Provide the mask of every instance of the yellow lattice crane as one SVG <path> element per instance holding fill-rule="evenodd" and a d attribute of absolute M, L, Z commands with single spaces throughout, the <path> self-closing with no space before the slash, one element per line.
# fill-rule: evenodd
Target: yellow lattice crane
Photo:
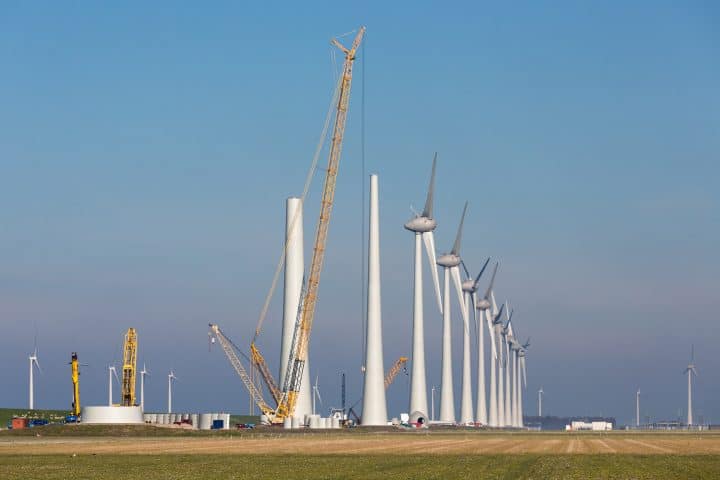
<path fill-rule="evenodd" d="M 394 364 L 387 373 L 384 380 L 385 389 L 389 388 L 397 376 L 400 371 L 404 369 L 407 374 L 406 364 L 408 360 L 408 357 L 401 356 Z"/>
<path fill-rule="evenodd" d="M 129 328 L 125 335 L 123 351 L 122 383 L 121 400 L 121 406 L 134 406 L 136 398 L 135 392 L 136 380 L 137 344 L 137 336 L 135 328 Z"/>
<path fill-rule="evenodd" d="M 77 418 L 80 414 L 81 409 L 80 402 L 79 377 L 79 369 L 78 356 L 76 352 L 72 352 L 71 359 L 71 377 L 73 385 L 73 393 L 72 414 Z"/>
<path fill-rule="evenodd" d="M 278 393 L 277 406 L 273 411 L 266 411 L 269 407 L 263 398 L 260 388 L 253 382 L 228 341 L 224 342 L 220 330 L 215 326 L 214 333 L 220 342 L 226 354 L 259 408 L 275 423 L 280 423 L 287 417 L 293 415 L 299 392 L 303 371 L 307 358 L 309 341 L 314 317 L 321 272 L 323 267 L 329 223 L 333 206 L 336 182 L 347 117 L 352 79 L 353 66 L 357 52 L 365 32 L 365 27 L 360 27 L 350 48 L 343 46 L 336 38 L 331 41 L 345 56 L 342 73 L 339 79 L 338 99 L 335 110 L 335 116 L 321 202 L 319 218 L 314 243 L 313 254 L 308 277 L 303 289 L 291 347 L 291 353 L 285 377 L 282 381 L 282 391 L 277 385 L 254 341 L 251 345 L 252 363 L 257 368 L 274 397 Z M 259 325 L 255 337 L 259 334 Z"/>

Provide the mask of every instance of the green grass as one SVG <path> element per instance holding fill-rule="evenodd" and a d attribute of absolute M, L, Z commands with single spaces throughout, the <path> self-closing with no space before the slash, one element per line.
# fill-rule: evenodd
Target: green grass
<path fill-rule="evenodd" d="M 431 456 L 423 455 L 401 456 L 303 456 L 297 455 L 277 456 L 255 455 L 81 455 L 74 457 L 66 455 L 12 456 L 0 456 L 0 478 L 9 480 L 22 479 L 109 479 L 122 478 L 127 480 L 182 479 L 227 479 L 231 478 L 256 479 L 384 479 L 504 479 L 702 479 L 717 478 L 720 473 L 720 456 L 602 455 L 544 455 Z"/>

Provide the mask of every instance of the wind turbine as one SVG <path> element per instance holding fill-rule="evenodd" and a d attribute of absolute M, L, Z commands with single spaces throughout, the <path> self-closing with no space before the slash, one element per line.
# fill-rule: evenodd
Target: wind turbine
<path fill-rule="evenodd" d="M 316 412 L 316 398 L 319 399 L 320 404 L 322 407 L 322 399 L 319 391 L 318 384 L 319 376 L 316 375 L 316 380 L 314 386 L 312 387 L 313 391 L 312 406 L 312 411 L 314 415 Z"/>
<path fill-rule="evenodd" d="M 525 357 L 527 349 L 530 345 L 530 340 L 529 337 L 525 344 L 522 345 L 518 353 L 519 366 L 519 370 L 518 374 L 522 373 L 522 386 L 518 380 L 518 416 L 519 422 L 518 424 L 520 428 L 524 428 L 523 417 L 522 394 L 522 389 L 527 387 Z"/>
<path fill-rule="evenodd" d="M 172 413 L 172 384 L 173 380 L 177 380 L 177 378 L 174 373 L 172 369 L 168 375 L 168 413 Z"/>
<path fill-rule="evenodd" d="M 515 392 L 514 384 L 516 376 L 514 357 L 512 350 L 512 343 L 514 340 L 512 324 L 512 319 L 513 311 L 510 311 L 509 303 L 506 302 L 506 306 L 505 310 L 507 322 L 502 331 L 504 339 L 505 354 L 505 422 L 507 426 L 516 426 L 514 419 L 514 412 L 516 408 L 514 396 Z"/>
<path fill-rule="evenodd" d="M 472 402 L 471 360 L 470 341 L 470 334 L 469 321 L 464 322 L 463 337 L 463 361 L 462 384 L 460 424 L 470 424 L 474 422 L 474 418 Z M 476 278 L 472 278 L 464 262 L 461 262 L 466 274 L 467 278 L 462 284 L 462 289 L 464 296 L 464 302 L 466 306 L 466 311 L 472 310 L 473 318 L 473 324 L 478 328 L 477 322 L 476 293 L 479 281 L 491 258 L 488 258 Z"/>
<path fill-rule="evenodd" d="M 423 307 L 422 254 L 422 243 L 424 243 L 430 266 L 438 308 L 442 313 L 442 304 L 440 293 L 435 251 L 435 245 L 433 232 L 438 225 L 433 216 L 433 199 L 437 152 L 433 160 L 432 171 L 425 206 L 422 214 L 417 214 L 403 226 L 406 229 L 415 233 L 414 263 L 413 318 L 413 336 L 412 359 L 410 405 L 410 413 L 419 412 L 427 418 L 427 398 Z"/>
<path fill-rule="evenodd" d="M 33 353 L 28 357 L 29 361 L 29 409 L 32 410 L 34 409 L 34 386 L 33 365 L 34 363 L 40 373 L 42 373 L 41 369 L 38 362 L 37 350 L 37 346 L 35 346 Z"/>
<path fill-rule="evenodd" d="M 687 419 L 687 423 L 688 427 L 693 426 L 693 418 L 692 395 L 692 375 L 698 376 L 694 363 L 694 344 L 691 348 L 691 357 L 690 362 L 684 373 L 688 375 L 688 400 Z"/>
<path fill-rule="evenodd" d="M 490 335 L 492 350 L 491 362 L 493 370 L 497 356 L 495 340 L 490 310 L 491 306 L 490 297 L 499 264 L 496 262 L 489 285 L 482 299 L 478 300 L 476 291 L 473 294 L 475 309 L 479 311 L 478 326 L 478 383 L 477 406 L 476 410 L 477 416 L 477 422 L 483 425 L 489 425 L 486 400 L 487 395 L 485 377 L 485 368 L 484 339 L 483 318 L 485 319 Z M 493 401 L 491 398 L 491 405 Z"/>
<path fill-rule="evenodd" d="M 636 427 L 639 428 L 640 426 L 640 389 L 638 389 L 636 393 Z"/>
<path fill-rule="evenodd" d="M 455 415 L 453 381 L 452 356 L 451 319 L 450 298 L 450 276 L 453 281 L 460 305 L 464 325 L 468 324 L 468 314 L 463 297 L 462 285 L 459 268 L 461 262 L 460 249 L 463 225 L 468 203 L 466 201 L 454 243 L 451 252 L 440 255 L 436 263 L 444 268 L 443 315 L 442 361 L 440 412 L 440 421 L 445 422 L 455 423 Z"/>
<path fill-rule="evenodd" d="M 108 368 L 108 406 L 112 406 L 113 404 L 112 400 L 113 396 L 113 386 L 112 379 L 114 375 L 119 385 L 120 381 L 116 369 L 115 365 L 109 363 Z"/>
<path fill-rule="evenodd" d="M 504 381 L 504 352 L 502 335 L 503 327 L 503 323 L 501 318 L 501 314 L 504 304 L 502 305 L 500 310 L 497 310 L 497 304 L 495 300 L 494 292 L 491 292 L 491 299 L 493 307 L 493 312 L 496 312 L 493 324 L 495 332 L 495 338 L 498 343 L 499 358 L 497 364 L 497 380 L 495 393 L 497 397 L 496 402 L 496 426 L 501 427 L 505 426 Z"/>
<path fill-rule="evenodd" d="M 143 368 L 140 373 L 140 403 L 141 411 L 145 412 L 144 407 L 144 390 L 145 376 L 149 375 L 149 371 L 146 370 L 146 367 L 144 362 L 143 364 Z"/>

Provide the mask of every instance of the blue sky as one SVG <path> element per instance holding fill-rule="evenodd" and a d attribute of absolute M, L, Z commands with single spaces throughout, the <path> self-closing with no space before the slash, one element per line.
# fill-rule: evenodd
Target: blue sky
<path fill-rule="evenodd" d="M 219 351 L 207 352 L 207 322 L 218 322 L 239 344 L 250 340 L 282 243 L 284 198 L 300 193 L 333 87 L 333 64 L 329 39 L 365 24 L 369 31 L 358 63 L 311 355 L 326 403 L 339 404 L 338 371 L 347 371 L 351 404 L 360 396 L 361 178 L 374 171 L 380 175 L 385 364 L 410 351 L 412 236 L 401 228 L 413 205 L 421 207 L 433 152 L 438 150 L 437 249 L 449 249 L 464 200 L 470 201 L 462 254 L 473 270 L 489 255 L 502 262 L 496 293 L 516 305 L 517 329 L 534 342 L 528 356 L 529 392 L 544 386 L 548 414 L 607 414 L 628 421 L 634 412 L 634 390 L 643 389 L 643 411 L 654 418 L 672 418 L 685 407 L 683 370 L 694 342 L 699 373 L 695 413 L 720 422 L 720 389 L 711 380 L 720 363 L 716 356 L 720 225 L 717 158 L 720 144 L 720 9 L 710 2 L 519 3 L 365 3 L 355 5 L 215 2 L 213 6 L 131 2 L 110 6 L 89 2 L 5 2 L 0 8 L 0 170 L 0 318 L 5 346 L 0 350 L 1 405 L 24 405 L 27 400 L 27 359 L 36 327 L 43 373 L 36 386 L 36 405 L 59 408 L 70 404 L 68 357 L 75 350 L 85 363 L 81 391 L 87 404 L 106 401 L 106 362 L 119 357 L 123 332 L 130 326 L 138 328 L 142 360 L 151 369 L 147 400 L 150 409 L 164 409 L 167 370 L 174 368 L 179 379 L 175 402 L 177 409 L 247 411 L 247 397 Z M 275 297 L 262 341 L 267 357 L 277 366 L 280 296 Z M 439 384 L 440 320 L 428 318 L 429 385 Z M 388 394 L 391 415 L 406 410 L 407 386 L 401 378 Z M 308 248 L 319 201 L 320 180 L 312 188 L 305 223 Z M 360 104 L 365 93 L 366 167 L 361 167 Z M 459 400 L 460 322 L 455 319 L 456 396 Z M 526 412 L 535 410 L 535 394 L 527 393 Z"/>

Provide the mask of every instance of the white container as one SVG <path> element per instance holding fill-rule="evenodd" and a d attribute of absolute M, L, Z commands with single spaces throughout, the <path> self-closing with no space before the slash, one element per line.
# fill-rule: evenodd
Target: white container
<path fill-rule="evenodd" d="M 292 427 L 292 420 L 294 420 L 290 417 L 285 417 L 283 420 L 283 429 L 291 429 Z"/>
<path fill-rule="evenodd" d="M 309 416 L 309 427 L 312 429 L 316 429 L 320 428 L 319 423 L 320 418 L 318 414 L 314 414 Z"/>
<path fill-rule="evenodd" d="M 223 415 L 222 413 L 223 425 L 223 429 L 228 430 L 230 429 L 230 414 L 228 413 L 224 413 Z"/>
<path fill-rule="evenodd" d="M 198 422 L 199 418 L 198 414 L 194 413 L 190 415 L 190 419 L 191 423 L 194 428 L 198 428 Z"/>
<path fill-rule="evenodd" d="M 293 429 L 297 429 L 301 428 L 304 424 L 303 422 L 303 418 L 298 416 L 295 416 L 291 418 L 292 423 L 292 427 Z"/>
<path fill-rule="evenodd" d="M 199 416 L 199 429 L 204 430 L 210 430 L 212 426 L 212 414 L 206 413 L 201 413 Z"/>

